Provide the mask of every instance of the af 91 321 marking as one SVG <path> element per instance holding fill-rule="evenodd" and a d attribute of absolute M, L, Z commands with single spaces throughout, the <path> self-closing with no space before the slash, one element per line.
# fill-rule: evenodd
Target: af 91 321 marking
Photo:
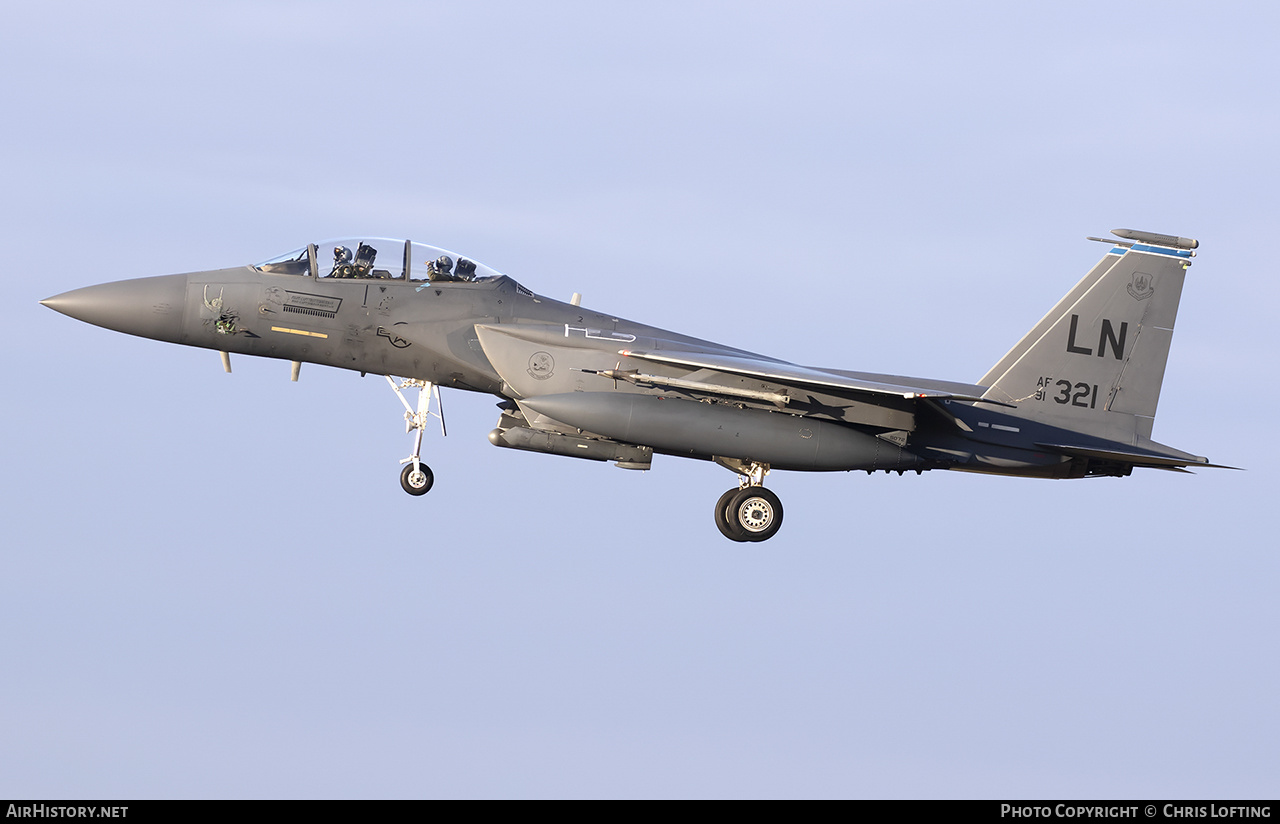
<path fill-rule="evenodd" d="M 1051 397 L 1054 402 L 1061 405 L 1069 405 L 1083 408 L 1096 409 L 1098 390 L 1098 385 L 1081 382 L 1073 383 L 1065 378 L 1053 382 L 1052 377 L 1041 377 L 1037 383 L 1037 390 L 1034 396 L 1034 400 L 1043 401 Z"/>

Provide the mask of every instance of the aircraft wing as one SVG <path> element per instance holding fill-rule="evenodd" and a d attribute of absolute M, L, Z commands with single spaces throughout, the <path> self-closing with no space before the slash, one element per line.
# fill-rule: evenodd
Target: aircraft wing
<path fill-rule="evenodd" d="M 909 399 L 946 399 L 992 403 L 978 395 L 962 394 L 925 386 L 882 382 L 848 376 L 808 367 L 760 359 L 702 352 L 620 350 L 619 354 L 631 358 L 689 369 L 708 369 L 810 390 L 843 393 L 849 392 L 891 396 Z"/>

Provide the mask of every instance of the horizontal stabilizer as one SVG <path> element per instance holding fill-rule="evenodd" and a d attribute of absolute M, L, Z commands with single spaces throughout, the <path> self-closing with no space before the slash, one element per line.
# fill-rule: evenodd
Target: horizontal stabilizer
<path fill-rule="evenodd" d="M 1037 443 L 1039 447 L 1073 457 L 1082 457 L 1144 467 L 1171 469 L 1192 466 L 1211 468 L 1240 469 L 1241 468 L 1209 463 L 1208 459 L 1183 453 L 1186 457 L 1181 457 L 1142 450 L 1138 451 L 1104 449 L 1089 447 L 1059 444 Z"/>

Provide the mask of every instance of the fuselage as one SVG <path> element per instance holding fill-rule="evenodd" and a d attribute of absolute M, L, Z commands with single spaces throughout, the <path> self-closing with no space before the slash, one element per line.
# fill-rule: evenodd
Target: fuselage
<path fill-rule="evenodd" d="M 786 409 L 754 398 L 626 383 L 592 374 L 628 366 L 619 351 L 629 349 L 697 351 L 783 363 L 766 357 L 537 295 L 505 275 L 464 282 L 377 278 L 312 277 L 309 273 L 275 273 L 246 266 L 90 286 L 46 301 L 51 307 L 92 323 L 131 334 L 228 353 L 318 364 L 366 373 L 401 376 L 538 405 L 536 398 L 584 393 L 580 411 L 566 409 L 562 400 L 550 419 L 594 436 L 648 445 L 658 452 L 696 458 L 764 461 L 775 468 L 818 471 L 960 468 L 976 471 L 1067 477 L 1074 473 L 1069 461 L 1035 448 L 1007 414 L 956 404 L 959 416 L 918 414 L 907 404 L 861 403 L 842 396 L 812 392 L 791 399 Z M 727 376 L 699 376 L 710 383 L 741 391 L 786 392 L 786 387 Z M 997 418 L 994 429 L 975 420 L 967 429 L 954 423 L 967 417 Z M 680 371 L 650 366 L 644 372 L 679 380 Z M 877 437 L 887 432 L 904 433 L 889 439 Z"/>

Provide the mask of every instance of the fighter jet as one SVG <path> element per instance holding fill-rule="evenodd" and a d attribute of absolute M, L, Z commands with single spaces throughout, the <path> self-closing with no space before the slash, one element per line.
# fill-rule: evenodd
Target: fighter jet
<path fill-rule="evenodd" d="M 435 416 L 444 432 L 440 387 L 493 394 L 500 416 L 488 439 L 496 446 L 612 463 L 624 469 L 648 470 L 655 454 L 710 460 L 737 474 L 739 482 L 716 500 L 713 521 L 726 538 L 743 543 L 768 540 L 783 524 L 783 505 L 763 481 L 772 470 L 893 472 L 949 470 L 1044 478 L 1128 476 L 1135 467 L 1175 470 L 1217 464 L 1151 440 L 1152 428 L 1184 279 L 1199 242 L 1181 237 L 1117 228 L 1103 258 L 1006 354 L 974 384 L 803 366 L 620 318 L 537 294 L 497 271 L 446 250 L 407 240 L 360 238 L 315 243 L 256 265 L 115 282 L 81 288 L 41 301 L 58 312 L 107 329 L 220 352 L 227 372 L 231 353 L 290 360 L 295 381 L 304 362 L 384 376 L 402 403 L 414 446 L 399 475 L 403 490 L 419 496 L 431 490 L 435 475 L 421 458 L 422 434 Z M 404 394 L 417 389 L 415 405 Z"/>

